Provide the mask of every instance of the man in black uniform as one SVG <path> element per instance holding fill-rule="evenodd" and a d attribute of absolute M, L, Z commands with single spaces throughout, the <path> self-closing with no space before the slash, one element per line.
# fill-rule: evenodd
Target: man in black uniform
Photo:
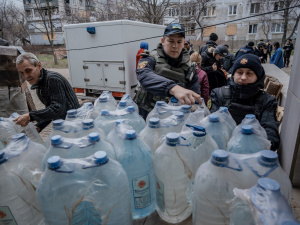
<path fill-rule="evenodd" d="M 246 54 L 235 60 L 232 70 L 233 75 L 229 81 L 229 85 L 212 90 L 211 95 L 211 104 L 210 111 L 213 112 L 217 111 L 222 106 L 226 106 L 237 124 L 240 124 L 241 122 L 247 114 L 254 114 L 266 131 L 269 141 L 271 141 L 271 149 L 275 150 L 278 148 L 280 141 L 278 130 L 278 124 L 276 117 L 277 102 L 275 97 L 261 90 L 264 86 L 265 72 L 258 57 L 252 54 Z"/>
<path fill-rule="evenodd" d="M 284 58 L 284 67 L 289 67 L 291 53 L 294 48 L 293 44 L 291 39 L 288 39 L 284 47 L 283 46 L 284 52 L 283 56 Z"/>
<path fill-rule="evenodd" d="M 164 35 L 157 47 L 157 49 L 153 50 L 151 53 L 147 52 L 143 54 L 143 58 L 139 62 L 138 67 L 136 71 L 140 85 L 137 90 L 134 100 L 139 107 L 140 115 L 144 118 L 146 118 L 149 112 L 154 108 L 156 101 L 162 100 L 163 101 L 167 101 L 171 96 L 175 96 L 179 100 L 181 104 L 186 104 L 190 105 L 195 103 L 196 100 L 201 103 L 200 88 L 198 77 L 195 73 L 195 67 L 191 66 L 190 60 L 190 56 L 184 48 L 185 38 L 185 30 L 178 22 L 167 26 L 164 32 Z"/>

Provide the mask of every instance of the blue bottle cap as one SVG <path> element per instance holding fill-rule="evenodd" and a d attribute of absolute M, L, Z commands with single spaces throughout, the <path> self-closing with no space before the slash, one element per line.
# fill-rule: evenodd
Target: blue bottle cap
<path fill-rule="evenodd" d="M 77 110 L 75 109 L 71 109 L 73 110 L 68 110 L 67 113 L 67 117 L 70 118 L 76 118 L 77 114 Z"/>
<path fill-rule="evenodd" d="M 129 140 L 137 138 L 136 137 L 136 131 L 134 130 L 127 130 L 126 133 L 126 139 L 130 139 Z"/>
<path fill-rule="evenodd" d="M 182 105 L 181 107 L 181 111 L 185 113 L 189 113 L 191 110 L 191 105 Z"/>
<path fill-rule="evenodd" d="M 284 221 L 279 224 L 281 225 L 300 225 L 300 223 L 299 223 L 295 221 Z"/>
<path fill-rule="evenodd" d="M 278 154 L 276 152 L 269 150 L 264 150 L 260 151 L 260 161 L 265 163 L 269 163 L 273 164 L 278 162 Z"/>
<path fill-rule="evenodd" d="M 170 146 L 176 146 L 179 142 L 179 135 L 178 133 L 170 132 L 172 133 L 168 133 L 166 136 L 166 144 Z"/>
<path fill-rule="evenodd" d="M 47 163 L 48 161 L 48 168 L 54 170 L 60 168 L 62 163 L 60 157 L 58 156 L 53 156 L 49 158 L 48 157 Z"/>
<path fill-rule="evenodd" d="M 161 106 L 165 104 L 167 104 L 163 101 L 157 101 L 156 104 L 157 106 Z"/>
<path fill-rule="evenodd" d="M 206 133 L 201 131 L 195 131 L 194 130 L 193 135 L 197 137 L 202 137 L 206 135 Z"/>
<path fill-rule="evenodd" d="M 257 117 L 253 114 L 248 114 L 244 117 L 247 119 L 255 119 Z"/>
<path fill-rule="evenodd" d="M 109 111 L 105 109 L 103 110 L 101 110 L 101 116 L 104 116 L 109 115 Z"/>
<path fill-rule="evenodd" d="M 120 101 L 119 104 L 119 106 L 125 107 L 127 105 L 126 101 Z"/>
<path fill-rule="evenodd" d="M 96 151 L 98 152 L 94 153 L 95 163 L 99 165 L 102 165 L 108 162 L 108 160 L 107 153 L 104 151 Z"/>
<path fill-rule="evenodd" d="M 63 125 L 64 121 L 63 119 L 57 119 L 59 120 L 54 120 L 53 123 L 53 128 L 59 127 Z"/>
<path fill-rule="evenodd" d="M 210 115 L 207 117 L 209 117 L 209 121 L 212 122 L 219 122 L 219 116 L 215 114 Z"/>
<path fill-rule="evenodd" d="M 125 120 L 123 119 L 119 119 L 115 121 L 115 125 L 118 125 L 125 122 Z"/>
<path fill-rule="evenodd" d="M 83 105 L 86 107 L 93 107 L 93 104 L 90 102 L 85 102 Z"/>
<path fill-rule="evenodd" d="M 100 96 L 99 98 L 99 102 L 107 102 L 107 97 L 105 96 Z"/>
<path fill-rule="evenodd" d="M 268 178 L 261 178 L 259 179 L 258 180 L 258 186 L 260 186 L 262 188 L 266 190 L 273 191 L 279 191 L 280 189 L 280 187 L 279 183 L 272 179 Z"/>
<path fill-rule="evenodd" d="M 85 119 L 82 121 L 82 125 L 85 127 L 89 127 L 89 128 L 94 126 L 94 120 L 92 119 Z"/>
<path fill-rule="evenodd" d="M 5 154 L 3 150 L 1 150 L 0 153 L 0 160 L 3 159 Z"/>
<path fill-rule="evenodd" d="M 26 136 L 24 133 L 21 133 L 17 134 L 13 136 L 12 137 L 11 139 L 15 141 L 18 140 L 24 139 Z"/>
<path fill-rule="evenodd" d="M 156 117 L 152 117 L 149 119 L 148 126 L 151 128 L 156 128 L 160 126 L 160 119 Z"/>
<path fill-rule="evenodd" d="M 62 143 L 62 136 L 60 135 L 56 135 L 52 137 L 51 138 L 51 144 L 53 145 L 57 145 L 61 143 Z"/>
<path fill-rule="evenodd" d="M 175 111 L 174 110 L 173 115 L 179 118 L 180 119 L 184 118 L 184 113 L 183 112 Z"/>
<path fill-rule="evenodd" d="M 134 112 L 135 111 L 135 107 L 133 106 L 128 106 L 127 109 L 128 112 Z"/>
<path fill-rule="evenodd" d="M 172 102 L 170 103 L 178 103 L 178 99 L 176 97 L 172 96 L 170 101 Z"/>
<path fill-rule="evenodd" d="M 241 132 L 244 134 L 248 135 L 253 134 L 253 129 L 252 125 L 243 125 L 242 128 Z"/>
<path fill-rule="evenodd" d="M 225 150 L 217 149 L 219 150 L 214 150 L 211 157 L 211 163 L 216 166 L 223 166 L 228 164 L 228 160 L 229 156 L 228 152 L 225 151 Z"/>
<path fill-rule="evenodd" d="M 228 112 L 228 108 L 226 107 L 221 107 L 219 108 L 220 112 Z"/>
<path fill-rule="evenodd" d="M 95 132 L 93 132 L 88 135 L 90 142 L 96 142 L 100 140 L 100 136 L 99 133 Z"/>

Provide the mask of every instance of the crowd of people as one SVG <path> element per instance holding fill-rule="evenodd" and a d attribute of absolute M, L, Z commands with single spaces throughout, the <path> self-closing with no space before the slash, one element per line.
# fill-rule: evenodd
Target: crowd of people
<path fill-rule="evenodd" d="M 229 45 L 217 45 L 218 38 L 217 34 L 211 33 L 209 39 L 206 44 L 200 47 L 198 52 L 192 48 L 190 41 L 185 39 L 185 29 L 178 23 L 167 25 L 163 37 L 155 50 L 144 53 L 138 63 L 136 72 L 140 85 L 136 93 L 135 100 L 140 109 L 140 114 L 145 118 L 153 108 L 157 100 L 167 100 L 170 96 L 175 96 L 181 104 L 193 104 L 197 101 L 201 103 L 200 96 L 202 97 L 209 109 L 213 112 L 217 110 L 222 106 L 226 106 L 238 125 L 246 114 L 254 114 L 261 124 L 265 129 L 272 144 L 271 149 L 275 150 L 278 148 L 280 140 L 278 132 L 278 124 L 276 118 L 277 102 L 275 98 L 262 90 L 264 86 L 265 74 L 262 63 L 270 62 L 280 68 L 288 67 L 290 63 L 289 59 L 294 46 L 289 38 L 282 51 L 278 42 L 273 43 L 269 40 L 265 44 L 262 39 L 255 47 L 254 41 L 249 41 L 247 45 L 241 48 L 234 54 L 229 52 Z M 198 76 L 191 76 L 191 68 L 194 68 L 193 74 Z"/>

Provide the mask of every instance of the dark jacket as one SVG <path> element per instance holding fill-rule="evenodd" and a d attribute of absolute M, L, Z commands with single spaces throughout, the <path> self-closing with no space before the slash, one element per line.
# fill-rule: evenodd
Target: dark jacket
<path fill-rule="evenodd" d="M 208 46 L 213 46 L 215 49 L 217 46 L 217 45 L 215 41 L 210 40 L 205 43 L 207 44 L 203 46 L 199 49 L 199 53 L 200 55 L 207 50 Z"/>
<path fill-rule="evenodd" d="M 44 129 L 52 120 L 61 119 L 65 119 L 68 110 L 72 109 L 76 109 L 80 107 L 77 97 L 73 89 L 67 79 L 60 74 L 55 72 L 42 69 L 41 72 L 40 77 L 37 83 L 31 87 L 32 90 L 36 89 L 37 95 L 41 102 L 45 105 L 45 109 L 34 111 L 29 112 L 31 122 L 32 121 L 36 121 L 38 122 L 36 126 L 40 128 L 40 130 Z"/>
<path fill-rule="evenodd" d="M 232 77 L 229 82 L 229 86 L 231 91 L 230 104 L 234 103 L 247 106 L 255 106 L 258 102 L 258 98 L 263 99 L 257 118 L 260 122 L 261 126 L 265 128 L 268 138 L 268 140 L 271 141 L 271 149 L 274 150 L 278 149 L 280 141 L 278 130 L 278 123 L 276 119 L 277 102 L 274 96 L 260 90 L 260 88 L 256 86 L 259 83 L 255 83 L 250 85 L 239 85 L 234 82 Z M 218 111 L 219 107 L 224 106 L 224 98 L 223 93 L 221 88 L 217 88 L 211 91 L 211 107 L 210 111 L 213 112 Z M 257 82 L 263 82 L 265 75 Z M 233 119 L 237 120 L 236 119 L 233 114 Z M 240 120 L 236 123 L 239 124 Z"/>
<path fill-rule="evenodd" d="M 287 44 L 287 45 L 283 47 L 284 51 L 284 55 L 282 56 L 289 58 L 293 49 L 294 49 L 293 43 L 289 43 L 291 44 Z"/>
<path fill-rule="evenodd" d="M 226 78 L 224 72 L 221 70 L 222 66 L 222 60 L 217 60 L 213 57 L 213 53 L 208 52 L 208 50 L 207 50 L 201 54 L 202 61 L 201 63 L 201 67 L 207 74 L 208 79 L 209 83 L 210 91 L 215 88 L 220 87 L 221 87 L 227 84 Z M 215 62 L 217 66 L 217 70 L 215 71 L 213 71 L 213 67 L 212 66 Z"/>
<path fill-rule="evenodd" d="M 139 64 L 143 63 L 147 64 L 142 68 L 138 68 L 136 71 L 140 84 L 144 87 L 146 91 L 154 95 L 165 97 L 170 97 L 169 90 L 173 87 L 178 84 L 178 85 L 182 86 L 182 84 L 166 78 L 157 74 L 154 72 L 155 68 L 156 62 L 154 58 L 150 56 L 145 56 L 140 60 Z M 178 60 L 172 59 L 174 58 L 168 57 L 164 52 L 164 57 L 168 60 L 168 64 L 174 67 L 178 67 L 181 65 L 183 57 L 189 61 L 189 55 L 187 51 L 183 48 L 181 55 Z M 193 76 L 192 80 L 186 84 L 185 88 L 193 91 L 200 94 L 200 88 L 198 78 L 197 76 Z M 158 48 L 162 49 L 162 45 L 159 43 Z"/>
<path fill-rule="evenodd" d="M 272 44 L 268 44 L 267 47 L 267 53 L 271 53 L 273 50 L 273 45 Z"/>
<path fill-rule="evenodd" d="M 225 70 L 231 74 L 231 70 L 230 70 L 232 66 L 235 61 L 235 56 L 231 53 L 229 53 L 227 57 L 224 58 L 224 61 L 223 66 L 224 70 Z"/>
<path fill-rule="evenodd" d="M 253 54 L 259 57 L 261 61 L 261 63 L 265 63 L 264 53 L 263 50 L 261 50 L 256 47 L 254 49 L 254 53 Z"/>
<path fill-rule="evenodd" d="M 254 52 L 253 48 L 247 45 L 244 47 L 240 48 L 236 54 L 235 53 L 235 58 L 237 59 L 241 56 L 245 54 L 252 53 L 250 54 L 254 54 Z"/>

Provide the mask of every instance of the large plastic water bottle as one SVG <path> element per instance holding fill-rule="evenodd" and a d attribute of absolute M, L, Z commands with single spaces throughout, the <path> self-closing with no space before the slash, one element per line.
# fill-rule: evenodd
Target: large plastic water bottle
<path fill-rule="evenodd" d="M 233 208 L 233 212 L 231 216 L 232 224 L 261 225 L 270 224 L 275 225 L 279 225 L 286 221 L 290 221 L 297 222 L 292 210 L 290 207 L 288 202 L 285 198 L 280 191 L 280 187 L 279 183 L 272 179 L 268 178 L 262 178 L 258 180 L 257 185 L 256 185 L 250 189 L 243 190 L 239 189 L 234 189 L 234 194 L 239 198 L 248 204 L 251 209 L 254 223 L 248 223 L 245 221 L 245 217 L 249 217 L 249 211 L 245 206 L 241 208 L 235 207 Z"/>
<path fill-rule="evenodd" d="M 65 120 L 66 121 L 82 121 L 82 118 L 77 117 L 77 110 L 75 109 L 70 109 L 72 110 L 68 110 L 67 113 Z"/>
<path fill-rule="evenodd" d="M 219 117 L 223 118 L 225 122 L 228 126 L 227 126 L 229 134 L 229 136 L 230 138 L 232 134 L 234 129 L 235 129 L 237 125 L 235 121 L 232 117 L 227 107 L 220 107 L 218 111 L 215 113 L 220 116 Z"/>
<path fill-rule="evenodd" d="M 227 149 L 227 143 L 229 139 L 228 129 L 227 126 L 222 118 L 221 118 L 216 114 L 214 113 L 206 117 L 200 121 L 200 126 L 204 127 L 205 128 L 207 133 L 212 137 L 217 144 L 220 150 L 221 149 Z"/>
<path fill-rule="evenodd" d="M 198 126 L 194 126 L 186 124 L 186 126 L 190 129 L 180 134 L 182 137 L 186 138 L 189 143 L 190 143 L 193 150 L 194 156 L 193 155 L 194 163 L 194 169 L 193 174 L 196 174 L 197 169 L 205 162 L 209 160 L 213 152 L 213 151 L 218 149 L 218 145 L 216 143 L 211 137 L 208 133 L 207 135 L 205 128 Z"/>
<path fill-rule="evenodd" d="M 121 99 L 119 103 L 117 108 L 120 106 L 121 102 L 127 102 L 126 103 L 126 107 L 129 106 L 134 106 L 136 111 L 138 112 L 136 113 L 139 113 L 139 109 L 137 105 L 132 99 L 129 94 L 124 94 Z M 121 103 L 123 104 L 125 103 Z"/>
<path fill-rule="evenodd" d="M 101 95 L 102 96 L 106 96 L 111 103 L 112 101 L 113 106 L 114 104 L 116 108 L 117 106 L 117 102 L 114 97 L 113 98 L 112 92 L 108 91 L 103 91 Z"/>
<path fill-rule="evenodd" d="M 133 127 L 134 130 L 138 133 L 139 133 L 145 128 L 146 124 L 144 119 L 139 115 L 137 111 L 136 111 L 134 106 L 129 106 L 125 109 L 127 113 L 120 117 L 121 119 L 125 119 L 128 123 L 129 125 Z"/>
<path fill-rule="evenodd" d="M 241 182 L 240 188 L 249 188 L 256 184 L 258 179 L 266 177 L 276 180 L 280 184 L 282 192 L 288 201 L 290 202 L 292 198 L 292 185 L 290 180 L 288 176 L 284 171 L 280 165 L 278 159 L 278 155 L 276 152 L 268 150 L 263 150 L 255 154 L 247 155 L 241 155 L 240 160 L 242 164 L 244 169 L 243 175 L 240 179 L 245 181 Z"/>
<path fill-rule="evenodd" d="M 235 133 L 235 135 L 229 140 L 228 145 L 228 151 L 231 152 L 241 154 L 249 154 L 258 152 L 265 149 L 270 149 L 271 143 L 271 142 L 260 135 L 253 129 L 252 125 L 243 125 L 241 130 L 239 133 Z"/>
<path fill-rule="evenodd" d="M 148 127 L 147 125 L 140 133 L 140 138 L 149 146 L 152 152 L 152 154 L 154 154 L 157 148 L 162 144 L 163 144 L 165 137 L 165 131 L 166 127 L 161 127 L 160 124 L 160 119 L 156 117 L 153 117 L 149 119 Z"/>
<path fill-rule="evenodd" d="M 97 99 L 96 99 L 94 104 L 96 111 L 101 112 L 101 110 L 107 109 L 106 110 L 112 111 L 116 109 L 116 105 L 113 102 L 109 101 L 108 97 L 106 96 L 101 96 Z"/>
<path fill-rule="evenodd" d="M 169 223 L 178 223 L 184 220 L 190 216 L 192 212 L 192 207 L 189 194 L 192 186 L 193 177 L 193 153 L 189 143 L 179 137 L 179 134 L 175 133 L 168 133 L 166 137 L 166 142 L 157 149 L 154 155 L 154 170 L 156 182 L 156 197 L 157 211 L 161 219 Z"/>
<path fill-rule="evenodd" d="M 174 111 L 172 115 L 164 119 L 161 119 L 160 123 L 162 127 L 165 127 L 165 131 L 168 133 L 165 133 L 165 135 L 170 132 L 180 133 L 184 125 L 185 117 L 184 113 L 179 111 Z M 150 119 L 149 120 L 150 122 Z"/>
<path fill-rule="evenodd" d="M 11 139 L 11 137 L 17 134 L 17 131 L 15 130 L 13 122 L 5 118 L 1 117 L 0 118 L 0 140 L 4 147 L 7 146 Z"/>
<path fill-rule="evenodd" d="M 120 119 L 116 120 L 114 128 L 113 128 L 107 136 L 107 137 L 106 141 L 110 143 L 115 148 L 122 148 L 122 146 L 120 143 L 125 139 L 127 130 L 132 130 L 133 128 L 129 125 L 126 123 L 128 122 L 123 119 Z"/>
<path fill-rule="evenodd" d="M 100 139 L 99 133 L 93 132 L 87 136 L 80 138 L 64 138 L 60 135 L 56 135 L 51 138 L 51 145 L 43 158 L 42 165 L 43 163 L 43 170 L 45 170 L 47 163 L 47 159 L 52 156 L 57 155 L 63 158 L 84 158 L 93 154 L 97 151 L 104 151 L 107 153 L 108 157 L 112 159 L 116 159 L 115 151 L 111 144 L 104 141 Z"/>
<path fill-rule="evenodd" d="M 83 120 L 82 121 L 80 125 L 82 126 L 77 126 L 77 127 L 75 131 L 74 130 L 75 134 L 73 137 L 83 137 L 88 135 L 93 132 L 98 132 L 102 140 L 106 140 L 106 136 L 103 130 L 96 126 L 95 127 L 94 120 L 92 119 L 85 119 Z"/>
<path fill-rule="evenodd" d="M 240 124 L 235 128 L 233 132 L 233 136 L 241 131 L 243 125 L 250 125 L 254 128 L 252 129 L 258 132 L 256 133 L 258 134 L 266 139 L 268 138 L 265 129 L 261 126 L 259 121 L 256 118 L 254 114 L 247 114 Z"/>
<path fill-rule="evenodd" d="M 224 150 L 215 150 L 212 155 L 210 160 L 201 165 L 198 170 L 195 177 L 193 204 L 193 225 L 203 224 L 208 225 L 220 225 L 229 224 L 230 212 L 228 202 L 234 197 L 233 190 L 234 188 L 239 187 L 239 174 L 242 170 L 241 165 Z"/>
<path fill-rule="evenodd" d="M 92 156 L 81 159 L 63 159 L 58 156 L 53 156 L 48 159 L 48 166 L 42 176 L 37 188 L 37 196 L 39 207 L 44 216 L 46 224 L 66 225 L 67 224 L 92 224 L 98 225 L 102 224 L 113 225 L 132 225 L 131 211 L 128 180 L 125 172 L 121 165 L 116 161 L 108 158 L 105 152 L 99 151 Z"/>
<path fill-rule="evenodd" d="M 46 148 L 42 145 L 34 142 L 27 138 L 25 134 L 21 133 L 13 136 L 10 143 L 6 147 L 4 150 L 0 151 L 0 178 L 1 182 L 0 189 L 0 210 L 1 214 L 0 219 L 0 224 L 16 224 L 23 225 L 34 224 L 43 225 L 43 216 L 38 208 L 35 193 L 35 188 L 42 173 L 41 162 L 42 158 L 46 151 Z"/>
<path fill-rule="evenodd" d="M 139 138 L 137 138 L 135 130 L 127 130 L 125 139 L 122 143 L 122 151 L 116 151 L 117 159 L 123 167 L 128 177 L 130 187 L 130 191 L 132 211 L 133 219 L 138 219 L 143 218 L 149 215 L 155 211 L 155 189 L 153 168 L 152 159 L 152 153 L 148 146 Z"/>

